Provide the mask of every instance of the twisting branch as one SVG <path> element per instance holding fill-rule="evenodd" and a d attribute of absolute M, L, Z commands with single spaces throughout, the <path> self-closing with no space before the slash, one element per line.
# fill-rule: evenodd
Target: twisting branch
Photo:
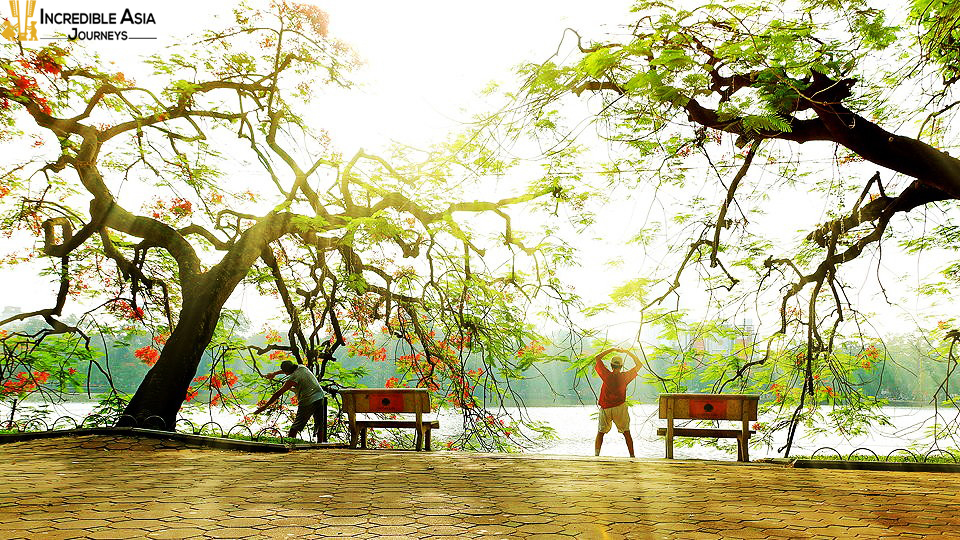
<path fill-rule="evenodd" d="M 721 229 L 729 226 L 726 220 L 726 215 L 730 205 L 733 201 L 737 189 L 740 183 L 745 176 L 751 164 L 760 144 L 760 140 L 755 140 L 752 144 L 740 168 L 728 188 L 726 197 L 720 208 L 715 226 L 710 258 L 710 266 L 715 267 L 719 264 L 718 255 L 720 240 Z"/>

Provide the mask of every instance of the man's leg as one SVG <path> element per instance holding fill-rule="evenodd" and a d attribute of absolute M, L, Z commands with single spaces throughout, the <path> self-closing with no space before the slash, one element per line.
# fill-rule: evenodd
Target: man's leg
<path fill-rule="evenodd" d="M 312 404 L 304 405 L 300 404 L 298 407 L 296 415 L 292 424 L 288 432 L 288 437 L 292 439 L 295 438 L 306 425 L 310 418 L 313 411 L 311 405 Z"/>
<path fill-rule="evenodd" d="M 631 434 L 629 430 L 623 432 L 623 434 L 630 457 L 635 457 L 634 454 L 633 440 Z"/>
<path fill-rule="evenodd" d="M 321 433 L 326 424 L 325 409 L 323 405 L 323 400 L 318 400 L 313 403 L 314 410 L 312 414 L 314 423 L 314 433 L 316 442 L 325 442 L 321 440 Z"/>
<path fill-rule="evenodd" d="M 599 456 L 604 436 L 612 427 L 612 420 L 609 409 L 605 409 L 601 408 L 599 411 L 598 420 L 598 432 L 595 441 L 595 456 Z"/>

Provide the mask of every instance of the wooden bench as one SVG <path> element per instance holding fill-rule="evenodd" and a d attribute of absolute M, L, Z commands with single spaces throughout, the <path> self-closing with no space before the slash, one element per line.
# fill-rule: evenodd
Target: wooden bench
<path fill-rule="evenodd" d="M 348 414 L 350 434 L 350 448 L 356 448 L 358 440 L 361 448 L 366 448 L 366 434 L 368 428 L 411 428 L 416 430 L 415 445 L 418 452 L 424 445 L 427 451 L 431 450 L 431 430 L 439 428 L 439 420 L 423 420 L 423 414 L 431 412 L 430 397 L 427 389 L 417 388 L 364 388 L 360 389 L 342 389 L 338 391 L 342 398 L 344 411 Z M 357 413 L 415 413 L 415 419 L 357 419 Z"/>
<path fill-rule="evenodd" d="M 738 461 L 749 462 L 748 444 L 750 435 L 756 432 L 750 429 L 750 422 L 758 419 L 758 395 L 728 394 L 660 394 L 659 399 L 659 419 L 667 419 L 667 427 L 657 429 L 657 436 L 666 436 L 666 459 L 673 459 L 673 440 L 675 436 L 687 437 L 736 438 L 738 443 Z M 741 429 L 695 428 L 674 428 L 675 419 L 717 420 L 729 420 L 742 422 Z"/>

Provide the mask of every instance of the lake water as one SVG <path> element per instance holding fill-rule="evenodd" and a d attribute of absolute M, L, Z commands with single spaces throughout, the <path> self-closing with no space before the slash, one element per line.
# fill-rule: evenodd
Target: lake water
<path fill-rule="evenodd" d="M 845 456 L 859 448 L 869 448 L 882 457 L 899 448 L 907 448 L 917 440 L 926 441 L 928 445 L 931 439 L 922 437 L 919 427 L 932 424 L 935 409 L 888 407 L 885 410 L 894 426 L 874 428 L 869 435 L 850 436 L 834 433 L 814 437 L 798 430 L 790 455 L 808 455 L 823 447 L 832 447 Z M 531 416 L 549 421 L 556 430 L 560 440 L 536 451 L 539 453 L 592 456 L 596 430 L 595 407 L 530 408 Z M 631 430 L 637 457 L 664 457 L 664 438 L 656 436 L 657 427 L 665 427 L 667 421 L 658 419 L 658 406 L 654 404 L 631 406 Z M 674 456 L 678 458 L 736 460 L 736 450 L 726 451 L 698 444 L 691 447 L 675 447 Z M 615 429 L 605 436 L 601 455 L 628 456 L 622 436 Z M 771 447 L 751 445 L 750 452 L 751 459 L 782 456 L 776 451 L 786 443 L 786 431 L 777 434 Z M 945 445 L 941 442 L 942 446 L 960 447 L 960 441 Z M 957 411 L 952 410 L 947 418 L 955 420 Z M 739 427 L 738 422 L 722 424 L 732 428 Z M 726 439 L 732 445 L 736 445 L 735 439 Z M 941 409 L 941 423 L 945 420 Z"/>
<path fill-rule="evenodd" d="M 933 425 L 934 408 L 885 407 L 893 426 L 875 427 L 869 435 L 853 436 L 833 433 L 814 437 L 799 430 L 790 455 L 808 455 L 823 447 L 831 447 L 845 455 L 858 448 L 868 448 L 882 457 L 899 448 L 907 448 L 917 441 L 925 442 L 924 450 L 929 450 L 930 439 L 923 436 L 922 427 Z M 531 449 L 530 453 L 581 456 L 592 456 L 597 423 L 595 406 L 578 407 L 530 407 L 525 414 L 532 419 L 549 423 L 556 431 L 557 439 L 540 447 Z M 657 419 L 657 404 L 631 406 L 632 433 L 637 457 L 658 458 L 664 456 L 664 438 L 656 436 L 656 428 L 665 426 L 665 421 Z M 676 458 L 732 460 L 736 458 L 736 453 L 697 444 L 691 447 L 676 447 L 674 453 Z M 226 431 L 240 422 L 242 415 L 216 411 L 185 415 L 198 426 L 210 420 L 217 421 Z M 74 402 L 54 406 L 46 420 L 49 424 L 63 415 L 81 419 L 92 410 L 93 403 Z M 601 456 L 628 456 L 622 436 L 614 430 L 605 437 Z M 779 434 L 771 447 L 751 445 L 750 459 L 781 456 L 776 450 L 786 442 L 786 432 Z M 440 438 L 455 431 L 460 424 L 460 417 L 451 411 L 440 413 L 441 430 L 435 436 Z M 940 409 L 940 422 L 947 420 L 957 421 L 957 411 Z M 8 409 L 0 403 L 0 419 L 7 419 Z M 960 447 L 957 441 L 946 443 L 941 441 L 941 447 Z M 56 427 L 66 427 L 68 423 L 61 421 Z M 737 423 L 730 423 L 728 427 L 737 427 Z M 728 443 L 735 444 L 735 440 L 729 439 Z"/>

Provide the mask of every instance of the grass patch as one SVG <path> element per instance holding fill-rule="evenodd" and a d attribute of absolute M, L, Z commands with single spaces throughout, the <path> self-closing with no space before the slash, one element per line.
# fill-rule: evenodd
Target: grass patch
<path fill-rule="evenodd" d="M 957 464 L 953 457 L 946 454 L 942 454 L 934 453 L 927 457 L 922 455 L 912 456 L 904 452 L 900 452 L 889 456 L 880 455 L 876 457 L 868 453 L 859 453 L 851 456 L 847 455 L 838 456 L 834 454 L 819 454 L 815 456 L 792 456 L 793 459 L 804 460 L 830 461 L 873 462 L 910 463 L 926 463 L 949 464 Z M 960 459 L 960 450 L 954 449 L 948 449 L 953 455 Z"/>
<path fill-rule="evenodd" d="M 252 442 L 279 444 L 314 444 L 310 441 L 297 438 L 293 439 L 284 437 L 282 440 L 279 436 L 265 434 L 257 438 L 244 433 L 233 433 L 221 436 L 215 433 L 211 434 L 207 433 L 198 433 L 197 435 L 211 436 L 219 438 Z"/>

